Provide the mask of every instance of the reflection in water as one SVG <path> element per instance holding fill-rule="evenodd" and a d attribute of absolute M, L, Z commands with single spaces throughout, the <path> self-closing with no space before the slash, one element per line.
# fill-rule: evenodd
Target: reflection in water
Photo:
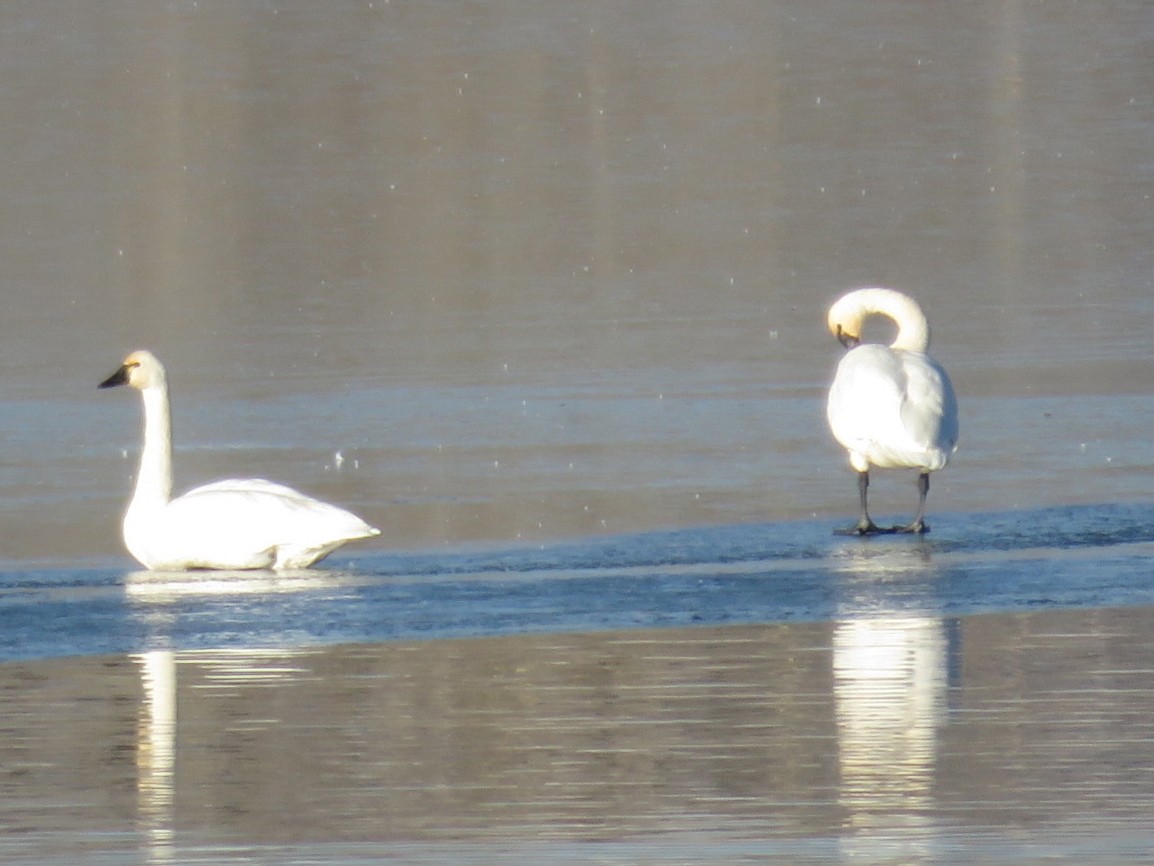
<path fill-rule="evenodd" d="M 941 352 L 985 434 L 966 442 L 958 474 L 942 476 L 939 505 L 956 511 L 1075 501 L 1144 501 L 1150 397 L 1107 398 L 1138 383 L 1153 298 L 1144 275 L 1152 230 L 1147 3 L 1113 4 L 1110 17 L 1083 5 L 998 0 L 895 12 L 888 4 L 728 3 L 531 4 L 171 3 L 152 7 L 116 0 L 77 17 L 67 4 L 13 4 L 0 31 L 0 53 L 16 86 L 0 93 L 10 128 L 30 131 L 9 141 L 0 244 L 9 267 L 0 373 L 8 435 L 0 492 L 6 555 L 32 558 L 124 555 L 108 516 L 123 509 L 123 469 L 114 450 L 139 436 L 135 418 L 77 395 L 95 359 L 144 343 L 180 361 L 190 412 L 180 420 L 189 479 L 244 469 L 273 476 L 294 465 L 293 484 L 386 518 L 388 546 L 515 538 L 534 539 L 846 512 L 844 471 L 824 471 L 834 453 L 815 413 L 821 381 L 835 354 L 816 329 L 831 293 L 869 280 L 913 289 L 943 322 Z M 1069 393 L 1102 395 L 1093 412 L 1037 404 Z M 44 473 L 44 454 L 71 455 L 68 472 Z M 56 348 L 56 364 L 31 364 L 46 344 Z M 357 454 L 338 472 L 333 453 Z"/>
<path fill-rule="evenodd" d="M 841 779 L 838 799 L 846 807 L 848 827 L 855 832 L 844 843 L 851 852 L 872 844 L 878 832 L 905 836 L 920 848 L 931 825 L 939 727 L 943 724 L 947 690 L 947 631 L 939 617 L 890 615 L 836 622 L 832 636 L 834 687 Z M 928 546 L 919 543 L 892 547 L 848 543 L 841 552 L 846 594 L 857 605 L 881 584 L 892 594 L 896 588 L 888 584 L 904 581 L 925 597 L 935 575 Z"/>
<path fill-rule="evenodd" d="M 178 572 L 142 571 L 128 573 L 124 580 L 126 593 L 131 601 L 161 604 L 173 602 L 184 596 L 219 596 L 301 592 L 339 587 L 354 578 L 336 571 L 303 570 L 278 572 L 268 571 L 229 571 L 213 570 Z"/>
<path fill-rule="evenodd" d="M 925 571 L 932 563 L 931 546 L 922 538 L 911 538 L 904 535 L 893 538 L 850 539 L 837 539 L 830 553 L 835 569 L 840 573 L 859 576 L 871 580 Z"/>
<path fill-rule="evenodd" d="M 6 773 L 0 774 L 0 821 L 30 830 L 0 837 L 0 861 L 18 861 L 17 847 L 80 838 L 85 852 L 129 843 L 145 863 L 207 862 L 204 846 L 243 845 L 262 852 L 306 845 L 308 855 L 282 862 L 350 863 L 334 845 L 355 842 L 409 845 L 422 862 L 570 862 L 577 842 L 641 840 L 659 852 L 646 862 L 669 862 L 685 843 L 709 834 L 723 846 L 705 862 L 735 862 L 733 843 L 754 842 L 771 853 L 785 840 L 813 840 L 822 858 L 780 857 L 777 862 L 924 862 L 967 846 L 963 862 L 1026 863 L 991 847 L 1003 839 L 1028 844 L 1089 832 L 1117 847 L 1147 825 L 1154 796 L 1154 743 L 1148 731 L 1154 700 L 1151 642 L 1154 607 L 967 617 L 957 627 L 968 636 L 944 725 L 944 656 L 952 648 L 952 623 L 921 616 L 746 626 L 338 645 L 299 650 L 170 652 L 163 648 L 130 659 L 99 657 L 0 665 L 0 709 Z M 544 845 L 535 858 L 503 859 L 492 846 Z M 438 847 L 451 839 L 475 846 L 474 857 L 437 857 Z M 74 852 L 33 862 L 90 860 Z M 613 862 L 639 862 L 624 849 Z"/>
<path fill-rule="evenodd" d="M 150 864 L 165 864 L 173 861 L 175 814 L 178 670 L 176 653 L 170 649 L 176 616 L 169 606 L 186 596 L 242 596 L 300 592 L 341 585 L 340 573 L 304 570 L 295 572 L 244 571 L 134 572 L 125 575 L 125 590 L 136 617 L 147 629 L 150 644 L 161 646 L 134 657 L 140 668 L 144 702 L 138 715 L 136 745 L 138 827 L 145 836 Z M 244 687 L 277 681 L 301 671 L 279 660 L 308 653 L 302 649 L 263 650 L 252 648 L 239 650 L 182 651 L 181 666 L 195 664 L 205 686 Z"/>
<path fill-rule="evenodd" d="M 146 837 L 151 863 L 165 863 L 171 860 L 173 837 L 173 812 L 175 781 L 175 742 L 177 717 L 176 694 L 176 655 L 170 650 L 153 650 L 137 656 L 144 688 L 144 704 L 139 716 L 136 753 L 137 767 L 138 821 Z"/>
<path fill-rule="evenodd" d="M 946 639 L 942 621 L 933 618 L 901 617 L 838 622 L 833 633 L 834 686 L 841 778 L 839 799 L 846 808 L 850 828 L 869 836 L 871 832 L 900 830 L 920 839 L 932 821 L 934 776 L 936 764 L 938 727 L 943 722 L 946 687 Z"/>
<path fill-rule="evenodd" d="M 134 657 L 140 668 L 144 699 L 137 718 L 136 750 L 137 821 L 151 864 L 166 864 L 175 861 L 175 793 L 177 789 L 176 762 L 178 735 L 177 703 L 178 685 L 177 654 L 170 650 L 153 650 Z M 306 649 L 245 650 L 218 649 L 205 651 L 189 651 L 180 653 L 180 667 L 194 671 L 198 690 L 221 694 L 235 694 L 237 690 L 273 684 L 309 673 L 305 669 L 288 661 L 311 653 Z M 251 715 L 243 723 L 250 728 L 260 721 Z"/>

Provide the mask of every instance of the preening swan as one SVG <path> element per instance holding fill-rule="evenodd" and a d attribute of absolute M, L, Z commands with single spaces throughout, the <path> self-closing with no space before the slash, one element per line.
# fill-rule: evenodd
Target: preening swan
<path fill-rule="evenodd" d="M 347 541 L 378 535 L 379 531 L 344 509 L 314 499 L 290 488 L 261 479 L 231 479 L 200 486 L 172 500 L 172 464 L 170 404 L 164 367 L 150 351 L 133 351 L 114 374 L 98 385 L 103 389 L 126 384 L 141 391 L 144 409 L 144 440 L 134 492 L 123 519 L 123 538 L 130 553 L 147 568 L 155 570 L 217 569 L 296 569 L 309 567 Z"/>
<path fill-rule="evenodd" d="M 834 436 L 848 451 L 851 464 L 858 474 L 860 516 L 857 524 L 844 533 L 863 535 L 884 532 L 922 533 L 928 530 L 924 520 L 930 472 L 943 468 L 956 448 L 958 433 L 958 415 L 955 393 L 946 371 L 927 353 L 930 335 L 927 319 L 914 299 L 892 289 L 862 288 L 846 294 L 830 308 L 827 327 L 849 351 L 840 361 L 828 395 L 827 418 Z M 875 525 L 868 513 L 867 496 L 870 467 L 919 469 L 917 513 L 909 525 L 883 529 Z M 870 314 L 889 316 L 899 328 L 891 345 L 861 344 L 862 324 Z"/>

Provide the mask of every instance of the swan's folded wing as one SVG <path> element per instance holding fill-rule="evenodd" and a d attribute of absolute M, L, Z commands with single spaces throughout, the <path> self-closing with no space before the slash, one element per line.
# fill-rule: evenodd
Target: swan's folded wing
<path fill-rule="evenodd" d="M 943 468 L 954 449 L 958 433 L 957 405 L 953 390 L 945 371 L 930 357 L 921 353 L 894 350 L 879 345 L 864 345 L 850 351 L 840 363 L 829 394 L 828 417 L 831 429 L 839 442 L 851 452 L 851 460 L 860 470 L 864 463 L 891 468 L 907 467 L 934 470 Z"/>
<path fill-rule="evenodd" d="M 828 396 L 827 413 L 830 426 L 836 438 L 847 448 L 868 450 L 871 444 L 892 437 L 900 406 L 903 400 L 905 375 L 896 353 L 884 346 L 868 344 L 854 349 L 845 355 L 839 364 Z"/>
<path fill-rule="evenodd" d="M 955 448 L 959 430 L 956 397 L 950 380 L 944 369 L 928 355 L 908 353 L 903 360 L 906 379 L 906 396 L 902 406 L 902 421 L 912 440 L 927 451 L 939 453 L 942 465 Z"/>
<path fill-rule="evenodd" d="M 231 478 L 205 484 L 192 489 L 181 495 L 181 499 L 198 495 L 215 493 L 262 494 L 281 497 L 288 500 L 296 500 L 304 502 L 316 502 L 318 501 L 288 486 L 263 479 L 251 478 L 245 479 Z"/>
<path fill-rule="evenodd" d="M 166 517 L 174 524 L 198 529 L 198 534 L 211 534 L 223 541 L 228 540 L 260 550 L 285 544 L 298 544 L 307 539 L 328 541 L 347 540 L 375 535 L 377 531 L 351 512 L 308 496 L 290 487 L 261 479 L 226 479 L 192 489 L 168 504 Z"/>

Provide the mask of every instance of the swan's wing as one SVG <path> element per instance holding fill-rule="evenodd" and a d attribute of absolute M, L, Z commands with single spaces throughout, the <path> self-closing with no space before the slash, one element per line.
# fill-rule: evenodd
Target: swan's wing
<path fill-rule="evenodd" d="M 930 356 L 877 345 L 863 345 L 852 350 L 841 360 L 830 391 L 827 411 L 831 429 L 838 440 L 850 452 L 853 465 L 861 471 L 868 464 L 894 468 L 901 467 L 939 469 L 944 466 L 957 440 L 958 424 L 956 399 L 946 372 Z"/>
<path fill-rule="evenodd" d="M 309 497 L 289 487 L 257 479 L 231 479 L 198 487 L 177 498 L 139 522 L 132 530 L 140 559 L 153 568 L 306 568 L 345 542 L 378 534 L 377 530 L 350 512 Z M 127 519 L 125 530 L 127 540 L 129 528 Z"/>
<path fill-rule="evenodd" d="M 864 344 L 847 353 L 838 365 L 828 396 L 827 417 L 834 436 L 847 449 L 865 454 L 872 443 L 893 437 L 903 399 L 905 375 L 898 354 L 884 345 Z"/>
<path fill-rule="evenodd" d="M 201 538 L 213 538 L 222 546 L 262 551 L 287 545 L 316 545 L 376 535 L 377 531 L 351 512 L 308 496 L 287 486 L 260 479 L 227 479 L 198 487 L 171 501 L 165 509 L 165 523 Z"/>
<path fill-rule="evenodd" d="M 302 493 L 285 485 L 262 479 L 243 479 L 231 478 L 205 484 L 189 490 L 181 498 L 208 493 L 264 493 L 269 495 L 304 501 L 316 501 Z"/>
<path fill-rule="evenodd" d="M 950 379 L 941 365 L 927 355 L 916 353 L 904 353 L 903 364 L 906 380 L 906 395 L 901 408 L 902 421 L 912 440 L 921 447 L 938 454 L 943 462 L 955 448 L 959 429 L 956 397 Z"/>

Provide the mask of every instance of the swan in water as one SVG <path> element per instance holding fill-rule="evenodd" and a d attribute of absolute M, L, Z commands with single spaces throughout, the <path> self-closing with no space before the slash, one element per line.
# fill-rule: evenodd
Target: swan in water
<path fill-rule="evenodd" d="M 851 466 L 857 471 L 860 511 L 858 523 L 841 534 L 865 535 L 883 532 L 925 533 L 928 529 L 924 519 L 930 472 L 943 468 L 956 448 L 959 424 L 955 393 L 946 371 L 927 352 L 930 335 L 927 319 L 915 300 L 897 291 L 884 288 L 863 288 L 845 294 L 829 309 L 828 328 L 848 351 L 839 363 L 828 395 L 827 418 L 834 437 L 848 450 Z M 908 525 L 884 529 L 877 527 L 868 514 L 867 499 L 870 466 L 885 468 L 910 468 L 919 470 L 917 486 L 919 496 L 916 515 Z M 889 346 L 860 343 L 864 319 L 873 314 L 888 316 L 897 324 L 897 336 Z"/>
<path fill-rule="evenodd" d="M 164 366 L 152 353 L 142 350 L 131 353 L 116 372 L 98 386 L 104 389 L 126 384 L 141 391 L 144 409 L 144 440 L 135 488 L 123 521 L 123 537 L 130 554 L 151 570 L 224 569 L 302 569 L 310 566 L 346 542 L 379 534 L 378 530 L 344 509 L 313 499 L 291 488 L 262 479 L 230 479 L 202 485 L 172 500 L 172 462 L 170 404 Z"/>

